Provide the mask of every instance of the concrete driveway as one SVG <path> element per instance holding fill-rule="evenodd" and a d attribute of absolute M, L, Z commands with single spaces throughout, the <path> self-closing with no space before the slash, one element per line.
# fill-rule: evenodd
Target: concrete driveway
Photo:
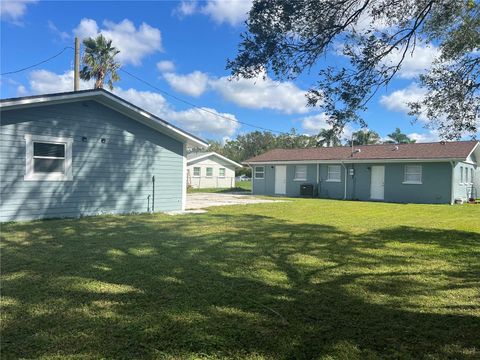
<path fill-rule="evenodd" d="M 248 194 L 228 193 L 187 193 L 187 199 L 186 210 L 196 210 L 203 209 L 214 206 L 236 205 L 247 204 L 263 203 L 278 202 L 275 200 L 262 199 L 252 195 Z"/>

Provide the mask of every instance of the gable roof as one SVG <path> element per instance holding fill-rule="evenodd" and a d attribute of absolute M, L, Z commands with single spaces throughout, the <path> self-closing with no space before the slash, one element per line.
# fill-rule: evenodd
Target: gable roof
<path fill-rule="evenodd" d="M 453 142 L 418 143 L 410 144 L 390 144 L 374 145 L 354 146 L 352 152 L 352 147 L 325 147 L 301 149 L 275 149 L 249 159 L 244 163 L 265 163 L 283 161 L 283 162 L 294 161 L 326 161 L 363 162 L 372 160 L 393 161 L 405 160 L 409 161 L 418 160 L 427 160 L 431 161 L 448 160 L 466 160 L 479 144 L 477 141 L 457 141 Z"/>
<path fill-rule="evenodd" d="M 242 165 L 215 152 L 197 152 L 195 153 L 191 153 L 187 155 L 187 166 L 189 163 L 213 156 L 214 156 L 223 160 L 231 164 L 236 167 L 240 167 L 239 168 L 243 167 Z"/>
<path fill-rule="evenodd" d="M 0 99 L 0 111 L 5 111 L 15 109 L 30 107 L 51 105 L 56 104 L 91 100 L 96 101 L 154 129 L 170 136 L 193 147 L 204 147 L 209 146 L 207 142 L 175 126 L 145 110 L 104 89 L 94 89 L 90 90 L 86 90 L 30 96 L 4 99 Z"/>

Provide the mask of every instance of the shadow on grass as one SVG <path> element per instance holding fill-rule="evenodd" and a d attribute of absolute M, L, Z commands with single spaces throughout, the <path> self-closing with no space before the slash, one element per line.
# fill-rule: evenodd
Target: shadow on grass
<path fill-rule="evenodd" d="M 479 356 L 480 340 L 480 320 L 478 312 L 478 292 L 480 273 L 478 257 L 480 234 L 449 230 L 432 230 L 404 227 L 386 229 L 355 236 L 331 226 L 289 223 L 268 216 L 203 214 L 195 216 L 173 217 L 143 215 L 135 216 L 103 217 L 4 225 L 2 231 L 2 353 L 5 358 L 32 358 L 76 355 L 95 358 L 228 357 L 314 358 L 330 356 L 334 358 L 474 358 Z M 459 303 L 441 302 L 451 291 L 461 291 Z"/>

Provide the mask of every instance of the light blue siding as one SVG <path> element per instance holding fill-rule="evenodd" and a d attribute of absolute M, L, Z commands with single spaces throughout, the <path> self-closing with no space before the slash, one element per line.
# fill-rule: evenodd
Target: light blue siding
<path fill-rule="evenodd" d="M 422 165 L 422 184 L 403 184 L 406 163 L 345 164 L 347 171 L 346 199 L 357 200 L 370 200 L 371 167 L 375 165 L 385 165 L 385 176 L 384 201 L 388 202 L 411 203 L 450 203 L 451 199 L 452 179 L 451 166 L 450 162 L 424 162 L 417 164 Z M 316 164 L 308 164 L 308 181 L 304 182 L 318 185 L 318 196 L 322 198 L 343 199 L 345 195 L 345 168 L 339 163 L 341 170 L 341 182 L 327 182 L 327 174 L 328 164 L 322 163 L 319 166 L 319 183 L 316 182 Z M 273 165 L 266 165 L 265 180 L 254 180 L 254 194 L 260 194 L 273 195 L 275 179 Z M 298 196 L 300 183 L 293 181 L 294 165 L 287 165 L 287 196 Z M 353 168 L 353 177 L 348 171 Z M 465 192 L 465 188 L 458 191 Z"/>
<path fill-rule="evenodd" d="M 155 176 L 155 211 L 182 210 L 183 153 L 185 148 L 181 142 L 169 137 L 94 101 L 86 101 L 67 104 L 41 106 L 27 109 L 2 111 L 0 131 L 0 159 L 1 193 L 0 220 L 4 221 L 56 217 L 73 217 L 105 213 L 120 213 L 145 212 L 151 201 L 153 191 L 152 176 Z M 72 155 L 73 181 L 25 181 L 25 134 L 73 138 Z M 107 143 L 101 143 L 101 138 L 105 138 Z M 83 142 L 81 137 L 86 137 L 87 141 Z"/>

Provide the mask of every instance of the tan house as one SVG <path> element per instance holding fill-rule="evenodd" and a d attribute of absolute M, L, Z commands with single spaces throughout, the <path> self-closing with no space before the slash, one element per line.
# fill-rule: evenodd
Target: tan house
<path fill-rule="evenodd" d="M 214 152 L 196 152 L 187 155 L 187 185 L 194 188 L 231 188 L 235 187 L 235 168 L 242 168 L 242 165 Z"/>

